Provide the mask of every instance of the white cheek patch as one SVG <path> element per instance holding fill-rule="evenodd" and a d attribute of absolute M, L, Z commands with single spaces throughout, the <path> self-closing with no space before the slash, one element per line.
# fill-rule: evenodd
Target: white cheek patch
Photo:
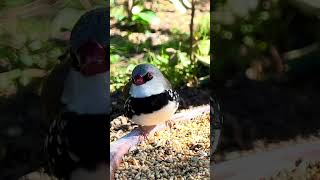
<path fill-rule="evenodd" d="M 64 90 L 61 98 L 62 102 L 66 104 L 67 111 L 72 111 L 81 114 L 99 114 L 108 113 L 110 110 L 110 99 L 109 94 L 110 90 L 109 85 L 109 74 L 108 72 L 95 75 L 91 77 L 87 77 L 78 72 L 74 70 L 71 70 L 65 81 L 64 86 Z"/>
<path fill-rule="evenodd" d="M 149 97 L 150 96 L 159 94 L 165 91 L 166 89 L 161 81 L 157 80 L 151 80 L 142 85 L 136 86 L 138 85 L 132 84 L 132 85 L 129 92 L 132 97 L 137 98 Z"/>
<path fill-rule="evenodd" d="M 174 114 L 178 107 L 178 105 L 177 103 L 173 101 L 169 101 L 169 103 L 161 109 L 157 111 L 152 112 L 152 113 L 136 115 L 133 115 L 132 120 L 134 122 L 140 125 L 148 126 L 160 124 L 165 122 L 166 121 L 170 120 L 171 116 Z"/>

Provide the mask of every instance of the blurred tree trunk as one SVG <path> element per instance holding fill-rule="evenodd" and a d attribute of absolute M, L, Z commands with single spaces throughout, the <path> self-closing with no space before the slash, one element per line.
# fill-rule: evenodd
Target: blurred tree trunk
<path fill-rule="evenodd" d="M 128 19 L 131 19 L 132 15 L 132 9 L 134 4 L 134 0 L 128 0 L 126 6 L 127 13 L 128 15 Z"/>
<path fill-rule="evenodd" d="M 192 5 L 191 12 L 190 28 L 190 46 L 189 44 L 190 48 L 190 59 L 191 63 L 194 63 L 193 50 L 193 40 L 194 40 L 193 36 L 194 30 L 193 28 L 194 24 L 195 10 L 195 0 L 192 0 L 191 5 Z"/>

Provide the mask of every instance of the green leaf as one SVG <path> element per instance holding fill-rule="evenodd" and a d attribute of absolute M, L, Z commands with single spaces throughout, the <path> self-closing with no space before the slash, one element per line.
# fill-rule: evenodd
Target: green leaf
<path fill-rule="evenodd" d="M 35 51 L 41 49 L 42 48 L 42 44 L 44 44 L 39 40 L 34 40 L 36 41 L 32 41 L 28 46 L 29 47 L 31 51 Z"/>
<path fill-rule="evenodd" d="M 53 48 L 47 53 L 47 54 L 49 58 L 57 58 L 61 55 L 63 54 L 61 49 L 57 47 Z"/>
<path fill-rule="evenodd" d="M 21 61 L 24 65 L 28 66 L 32 66 L 33 64 L 33 60 L 29 53 L 25 51 L 22 51 L 20 54 L 20 59 L 19 57 L 20 63 Z"/>
<path fill-rule="evenodd" d="M 178 51 L 177 56 L 178 54 L 178 59 L 179 59 L 182 65 L 182 66 L 187 67 L 191 64 L 191 62 L 188 56 L 187 57 L 187 53 Z"/>
<path fill-rule="evenodd" d="M 114 18 L 118 21 L 121 21 L 126 18 L 126 12 L 123 6 L 119 6 L 121 7 L 113 8 L 111 9 L 110 13 L 110 17 Z"/>
<path fill-rule="evenodd" d="M 36 54 L 32 56 L 33 62 L 39 67 L 43 69 L 45 69 L 48 64 L 48 61 L 41 56 L 41 54 Z"/>
<path fill-rule="evenodd" d="M 119 56 L 121 55 L 115 54 L 110 56 L 110 60 L 111 64 L 113 64 L 119 61 L 120 61 L 121 57 Z"/>
<path fill-rule="evenodd" d="M 210 50 L 210 40 L 200 40 L 198 43 L 198 45 L 199 51 L 201 55 L 208 55 Z"/>
<path fill-rule="evenodd" d="M 21 75 L 21 70 L 17 69 L 9 71 L 8 72 L 0 73 L 0 91 L 6 90 L 8 88 L 14 84 L 14 80 L 20 77 Z"/>
<path fill-rule="evenodd" d="M 199 61 L 203 64 L 208 67 L 210 67 L 210 56 L 209 55 L 205 56 L 200 56 L 196 55 L 196 56 L 198 60 Z"/>
<path fill-rule="evenodd" d="M 147 10 L 145 10 L 141 12 L 137 14 L 136 14 L 132 17 L 134 21 L 141 19 L 141 20 L 146 22 L 149 25 L 159 20 L 155 13 L 153 11 Z"/>

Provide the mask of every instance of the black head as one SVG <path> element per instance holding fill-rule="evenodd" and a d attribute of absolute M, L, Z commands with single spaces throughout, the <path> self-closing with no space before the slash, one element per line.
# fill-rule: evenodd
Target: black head
<path fill-rule="evenodd" d="M 78 48 L 75 52 L 73 50 L 71 53 L 72 63 L 75 69 L 87 76 L 90 76 L 106 72 L 110 69 L 110 64 L 107 60 L 107 48 L 102 45 L 96 41 L 87 41 Z"/>
<path fill-rule="evenodd" d="M 110 68 L 110 63 L 107 57 L 107 52 L 110 53 L 106 46 L 109 46 L 109 31 L 107 28 L 109 27 L 108 22 L 109 24 L 108 9 L 106 8 L 99 8 L 90 11 L 81 16 L 73 28 L 71 34 L 70 40 L 71 48 L 70 53 L 72 58 L 73 66 L 83 74 L 87 76 L 90 76 L 108 71 Z"/>

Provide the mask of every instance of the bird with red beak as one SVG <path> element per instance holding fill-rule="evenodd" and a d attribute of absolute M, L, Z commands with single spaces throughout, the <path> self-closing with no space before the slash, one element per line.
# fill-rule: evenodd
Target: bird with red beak
<path fill-rule="evenodd" d="M 125 112 L 125 116 L 135 123 L 139 125 L 145 137 L 150 130 L 157 125 L 164 123 L 170 125 L 170 119 L 175 112 L 178 108 L 180 99 L 178 94 L 172 87 L 171 83 L 165 77 L 158 68 L 150 64 L 139 64 L 133 69 L 130 81 L 126 84 L 126 93 Z"/>

